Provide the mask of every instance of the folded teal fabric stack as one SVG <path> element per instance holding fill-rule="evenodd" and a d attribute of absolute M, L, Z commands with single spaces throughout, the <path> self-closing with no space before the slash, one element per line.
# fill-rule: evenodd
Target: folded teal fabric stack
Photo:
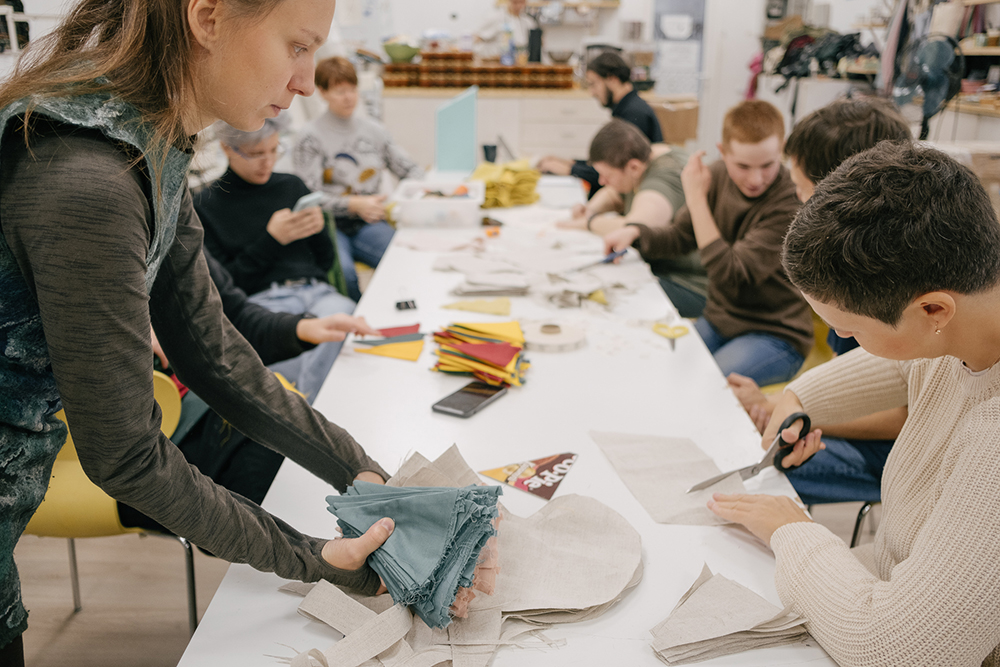
<path fill-rule="evenodd" d="M 498 513 L 497 500 L 502 491 L 500 486 L 434 487 L 390 487 L 356 480 L 343 496 L 327 496 L 328 510 L 336 515 L 344 537 L 351 538 L 360 536 L 379 520 L 387 516 L 395 521 L 395 529 L 385 544 L 369 556 L 368 563 L 381 577 L 394 601 L 409 606 L 431 627 L 446 627 L 451 621 L 449 611 L 459 588 L 471 586 L 476 565 L 487 540 L 496 533 L 493 522 Z"/>

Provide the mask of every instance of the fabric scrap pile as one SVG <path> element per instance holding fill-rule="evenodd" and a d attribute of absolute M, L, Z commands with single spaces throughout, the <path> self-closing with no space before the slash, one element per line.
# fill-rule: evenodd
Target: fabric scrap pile
<path fill-rule="evenodd" d="M 493 594 L 472 598 L 465 617 L 454 617 L 447 628 L 433 628 L 387 595 L 368 597 L 347 593 L 328 583 L 306 584 L 295 582 L 284 585 L 282 589 L 305 597 L 298 609 L 303 615 L 328 625 L 345 636 L 324 651 L 316 649 L 302 652 L 286 661 L 294 667 L 432 667 L 449 664 L 465 667 L 488 667 L 500 646 L 557 648 L 566 642 L 551 640 L 544 632 L 554 624 L 588 620 L 601 615 L 641 581 L 642 571 L 640 536 L 623 517 L 594 499 L 576 495 L 558 496 L 533 515 L 524 519 L 501 509 L 503 519 L 497 541 L 500 563 L 476 575 L 473 587 L 495 582 Z M 432 462 L 417 453 L 404 462 L 387 487 L 468 487 L 480 480 L 454 446 Z"/>
<path fill-rule="evenodd" d="M 530 364 L 523 356 L 524 334 L 517 321 L 494 323 L 456 323 L 433 335 L 440 348 L 434 352 L 439 358 L 432 370 L 452 374 L 472 376 L 481 381 L 494 386 L 507 385 L 521 386 Z"/>
<path fill-rule="evenodd" d="M 472 586 L 475 568 L 488 539 L 495 535 L 494 520 L 498 515 L 497 499 L 503 490 L 498 486 L 469 486 L 461 488 L 442 488 L 426 487 L 396 488 L 357 480 L 344 495 L 327 497 L 329 511 L 336 515 L 344 537 L 359 537 L 380 519 L 387 516 L 396 521 L 397 528 L 385 543 L 369 557 L 369 564 L 381 577 L 394 601 L 410 607 L 431 627 L 446 627 L 451 621 L 449 611 L 460 588 Z"/>
<path fill-rule="evenodd" d="M 535 203 L 540 198 L 535 188 L 541 175 L 539 171 L 532 169 L 528 160 L 524 159 L 501 164 L 497 164 L 485 162 L 479 165 L 472 175 L 470 179 L 483 181 L 486 185 L 485 198 L 482 208 L 503 208 L 515 206 L 523 206 Z"/>
<path fill-rule="evenodd" d="M 660 659 L 671 665 L 698 662 L 749 650 L 800 642 L 809 636 L 804 626 L 806 620 L 789 609 L 780 609 L 752 591 L 721 575 L 714 575 L 706 565 L 698 579 L 681 599 L 668 617 L 649 632 L 653 635 L 652 648 Z"/>

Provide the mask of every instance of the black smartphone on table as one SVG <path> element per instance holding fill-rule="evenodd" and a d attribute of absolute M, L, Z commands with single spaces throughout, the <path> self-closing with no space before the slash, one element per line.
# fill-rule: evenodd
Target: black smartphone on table
<path fill-rule="evenodd" d="M 457 391 L 440 400 L 432 406 L 432 410 L 445 414 L 466 418 L 474 414 L 500 397 L 507 392 L 507 386 L 494 386 L 478 381 L 474 381 Z"/>

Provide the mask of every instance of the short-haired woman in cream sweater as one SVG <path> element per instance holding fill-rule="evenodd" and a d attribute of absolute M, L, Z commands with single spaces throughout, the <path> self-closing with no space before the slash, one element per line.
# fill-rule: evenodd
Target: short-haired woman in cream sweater
<path fill-rule="evenodd" d="M 862 346 L 804 375 L 787 387 L 763 437 L 770 443 L 784 417 L 803 408 L 817 422 L 834 423 L 909 404 L 909 417 L 887 462 L 882 483 L 883 515 L 874 543 L 852 550 L 828 530 L 812 521 L 787 497 L 718 494 L 709 505 L 720 516 L 742 524 L 771 546 L 777 559 L 776 582 L 780 597 L 808 619 L 810 632 L 840 665 L 949 665 L 1000 665 L 1000 330 L 1000 227 L 987 195 L 973 174 L 945 155 L 929 148 L 883 143 L 848 160 L 820 184 L 791 227 L 784 243 L 784 268 L 819 315 L 841 336 L 854 336 Z M 814 431 L 796 445 L 785 464 L 800 464 L 819 449 L 819 431 Z"/>

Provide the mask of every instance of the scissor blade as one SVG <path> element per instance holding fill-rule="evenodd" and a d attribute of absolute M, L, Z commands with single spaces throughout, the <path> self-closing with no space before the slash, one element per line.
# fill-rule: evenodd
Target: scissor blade
<path fill-rule="evenodd" d="M 703 481 L 689 488 L 686 493 L 703 490 L 719 482 L 733 474 L 740 471 L 729 471 Z"/>

